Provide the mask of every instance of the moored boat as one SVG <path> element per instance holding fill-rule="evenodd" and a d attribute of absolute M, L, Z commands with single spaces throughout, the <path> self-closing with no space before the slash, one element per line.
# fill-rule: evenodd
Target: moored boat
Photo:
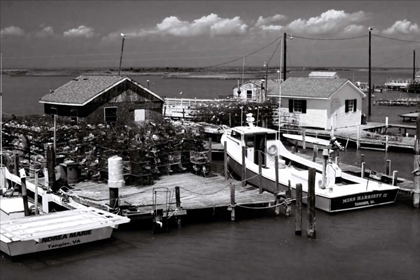
<path fill-rule="evenodd" d="M 316 202 L 315 207 L 329 213 L 363 208 L 393 203 L 399 191 L 398 187 L 358 177 L 341 171 L 338 165 L 329 159 L 324 170 L 322 165 L 305 159 L 289 152 L 278 138 L 277 131 L 271 129 L 252 126 L 233 127 L 229 136 L 227 133 L 222 136 L 222 143 L 227 145 L 228 164 L 235 174 L 241 175 L 243 170 L 243 162 L 245 166 L 245 177 L 248 183 L 257 186 L 261 183 L 263 189 L 273 193 L 286 190 L 290 184 L 294 197 L 296 184 L 301 182 L 303 189 L 303 196 L 306 197 L 308 186 L 308 169 L 313 167 L 316 171 L 315 186 Z M 276 175 L 275 162 L 275 157 L 279 157 L 278 177 Z M 261 164 L 261 178 L 259 178 L 259 170 Z M 262 156 L 258 157 L 260 151 Z M 302 199 L 305 204 L 306 199 Z M 276 176 L 278 181 L 276 185 Z"/>

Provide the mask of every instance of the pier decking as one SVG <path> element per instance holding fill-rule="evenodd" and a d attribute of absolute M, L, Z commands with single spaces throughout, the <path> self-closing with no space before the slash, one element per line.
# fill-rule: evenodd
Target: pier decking
<path fill-rule="evenodd" d="M 419 113 L 417 112 L 411 112 L 413 113 L 400 114 L 399 116 L 403 118 L 403 122 L 408 121 L 416 121 Z"/>
<path fill-rule="evenodd" d="M 127 186 L 120 188 L 119 192 L 120 200 L 120 206 L 136 206 L 135 216 L 138 218 L 149 218 L 154 209 L 162 209 L 166 211 L 166 207 L 175 208 L 175 186 L 180 186 L 180 194 L 181 206 L 184 211 L 192 210 L 207 209 L 230 206 L 230 184 L 235 185 L 235 201 L 239 205 L 267 204 L 273 202 L 275 198 L 273 194 L 265 193 L 260 194 L 258 189 L 249 185 L 242 189 L 241 182 L 231 179 L 227 180 L 218 174 L 207 178 L 195 175 L 191 173 L 185 173 L 172 175 L 163 176 L 151 186 Z M 108 185 L 104 183 L 86 182 L 81 182 L 74 186 L 74 189 L 68 192 L 69 196 L 77 196 L 94 204 L 105 206 L 109 203 L 109 192 Z M 153 198 L 154 191 L 158 191 L 157 202 L 155 206 Z M 164 195 L 165 189 L 170 192 L 168 198 Z"/>

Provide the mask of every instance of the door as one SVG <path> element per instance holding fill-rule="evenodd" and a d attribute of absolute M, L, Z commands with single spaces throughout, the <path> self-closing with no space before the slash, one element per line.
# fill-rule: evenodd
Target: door
<path fill-rule="evenodd" d="M 249 160 L 253 162 L 254 162 L 254 153 L 255 139 L 254 135 L 246 135 L 245 139 L 246 149 L 247 154 L 246 155 Z"/>
<path fill-rule="evenodd" d="M 143 121 L 145 121 L 145 109 L 136 109 L 134 112 L 134 121 L 138 122 Z"/>

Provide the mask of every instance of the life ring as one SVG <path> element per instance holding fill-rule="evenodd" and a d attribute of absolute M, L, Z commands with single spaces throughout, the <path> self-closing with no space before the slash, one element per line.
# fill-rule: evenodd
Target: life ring
<path fill-rule="evenodd" d="M 272 157 L 277 155 L 278 150 L 277 146 L 273 144 L 273 145 L 270 146 L 267 151 L 267 154 Z"/>

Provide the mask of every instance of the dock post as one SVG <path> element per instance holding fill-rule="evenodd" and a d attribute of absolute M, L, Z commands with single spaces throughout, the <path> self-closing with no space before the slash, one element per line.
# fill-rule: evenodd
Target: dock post
<path fill-rule="evenodd" d="M 388 159 L 386 161 L 386 175 L 388 175 L 388 177 L 391 173 L 391 161 L 392 160 Z"/>
<path fill-rule="evenodd" d="M 364 154 L 361 154 L 361 161 L 362 163 L 365 162 L 364 158 Z"/>
<path fill-rule="evenodd" d="M 312 161 L 315 162 L 316 162 L 316 160 L 318 153 L 318 147 L 319 146 L 315 145 L 313 147 L 313 154 Z"/>
<path fill-rule="evenodd" d="M 298 183 L 297 185 L 296 183 L 296 206 L 295 225 L 295 235 L 299 235 L 299 237 L 302 233 L 302 184 Z"/>
<path fill-rule="evenodd" d="M 208 153 L 209 163 L 213 162 L 212 161 L 212 138 L 210 137 L 208 141 L 209 141 L 209 151 Z"/>
<path fill-rule="evenodd" d="M 397 186 L 398 178 L 398 171 L 396 170 L 393 171 L 392 184 L 393 186 Z"/>
<path fill-rule="evenodd" d="M 326 173 L 328 157 L 328 149 L 323 149 L 323 161 L 322 178 L 322 182 L 321 189 L 325 189 L 326 187 Z"/>
<path fill-rule="evenodd" d="M 231 221 L 235 221 L 235 209 L 236 205 L 235 198 L 235 185 L 232 183 L 230 183 L 230 195 L 231 201 L 230 205 L 231 211 Z"/>
<path fill-rule="evenodd" d="M 46 146 L 47 165 L 48 171 L 48 178 L 49 188 L 53 188 L 55 184 L 55 160 L 56 154 L 55 156 L 55 151 L 51 145 L 49 144 L 47 145 Z"/>
<path fill-rule="evenodd" d="M 261 194 L 263 192 L 262 183 L 262 152 L 260 149 L 258 152 L 259 174 L 258 179 L 259 193 Z"/>
<path fill-rule="evenodd" d="M 305 130 L 302 131 L 303 146 L 304 147 L 302 147 L 305 152 L 306 150 L 306 146 L 305 133 L 306 135 Z"/>
<path fill-rule="evenodd" d="M 246 164 L 245 162 L 246 148 L 244 145 L 242 148 L 242 179 L 241 177 L 242 181 L 242 187 L 245 187 L 246 183 Z"/>
<path fill-rule="evenodd" d="M 290 217 L 291 215 L 291 182 L 289 179 L 288 183 L 288 187 L 286 191 L 285 207 L 285 211 L 286 217 Z"/>
<path fill-rule="evenodd" d="M 26 183 L 26 174 L 24 169 L 23 168 L 18 172 L 20 172 L 21 182 L 21 190 L 23 203 L 24 209 L 24 214 L 25 216 L 29 216 L 30 215 L 29 211 L 28 202 L 27 192 Z"/>
<path fill-rule="evenodd" d="M 278 215 L 280 214 L 280 209 L 279 202 L 280 204 L 279 187 L 279 181 L 278 183 L 279 177 L 279 173 L 278 169 L 279 167 L 278 156 L 275 156 L 275 191 L 274 195 L 275 199 L 275 214 Z"/>
<path fill-rule="evenodd" d="M 224 141 L 224 169 L 225 179 L 228 180 L 228 164 L 227 147 L 227 141 Z"/>
<path fill-rule="evenodd" d="M 416 154 L 414 158 L 414 169 L 412 173 L 414 174 L 414 179 L 413 200 L 413 206 L 416 208 L 420 208 L 420 114 L 418 114 L 416 122 L 416 142 L 415 146 L 416 150 Z M 417 102 L 418 106 L 419 108 L 419 102 L 418 104 Z"/>
<path fill-rule="evenodd" d="M 385 148 L 385 152 L 389 151 L 388 150 L 388 135 L 386 135 L 386 136 L 385 140 L 386 138 Z"/>
<path fill-rule="evenodd" d="M 365 176 L 365 162 L 362 162 L 361 167 L 361 178 L 364 178 Z"/>
<path fill-rule="evenodd" d="M 178 210 L 182 209 L 181 208 L 180 190 L 180 187 L 178 186 L 176 186 L 175 189 L 176 208 Z M 180 228 L 181 228 L 182 222 L 181 217 L 179 216 L 176 218 L 177 222 L 177 227 Z"/>
<path fill-rule="evenodd" d="M 38 215 L 38 171 L 40 170 L 35 170 L 35 179 L 34 186 L 35 184 L 34 193 L 34 197 L 35 211 L 35 215 Z"/>
<path fill-rule="evenodd" d="M 361 148 L 360 147 L 360 125 L 358 125 L 357 128 L 357 140 L 356 138 L 357 149 Z"/>
<path fill-rule="evenodd" d="M 307 195 L 308 215 L 308 219 L 307 234 L 308 238 L 312 239 L 316 239 L 315 218 L 315 180 L 316 170 L 313 168 L 309 168 L 308 177 L 308 188 Z"/>

